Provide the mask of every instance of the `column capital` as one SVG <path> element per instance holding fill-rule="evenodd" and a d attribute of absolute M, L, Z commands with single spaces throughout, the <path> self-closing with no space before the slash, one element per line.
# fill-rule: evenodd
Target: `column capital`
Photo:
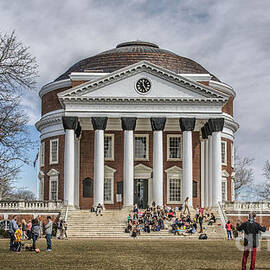
<path fill-rule="evenodd" d="M 162 118 L 150 118 L 152 130 L 155 131 L 160 131 L 164 130 L 166 121 L 166 118 L 164 117 L 160 117 Z"/>
<path fill-rule="evenodd" d="M 207 139 L 208 136 L 204 125 L 201 129 L 202 139 Z"/>
<path fill-rule="evenodd" d="M 207 137 L 212 135 L 212 130 L 211 130 L 208 122 L 206 122 L 204 126 Z"/>
<path fill-rule="evenodd" d="M 213 118 L 208 120 L 210 130 L 212 131 L 210 132 L 221 132 L 223 130 L 224 122 L 224 118 Z"/>
<path fill-rule="evenodd" d="M 77 126 L 77 127 L 75 131 L 76 137 L 77 138 L 79 138 L 81 134 L 81 129 L 82 131 L 81 126 L 79 120 Z"/>
<path fill-rule="evenodd" d="M 193 118 L 180 118 L 179 120 L 181 131 L 193 131 L 195 127 L 195 120 L 197 119 Z"/>
<path fill-rule="evenodd" d="M 93 117 L 91 118 L 92 122 L 92 123 L 94 130 L 105 130 L 106 128 L 108 117 Z"/>
<path fill-rule="evenodd" d="M 132 130 L 134 131 L 136 126 L 136 122 L 137 118 L 135 117 L 123 117 L 121 118 L 122 128 L 124 130 Z"/>
<path fill-rule="evenodd" d="M 62 121 L 64 129 L 64 130 L 69 129 L 73 129 L 74 131 L 77 127 L 78 125 L 78 117 L 62 116 Z"/>

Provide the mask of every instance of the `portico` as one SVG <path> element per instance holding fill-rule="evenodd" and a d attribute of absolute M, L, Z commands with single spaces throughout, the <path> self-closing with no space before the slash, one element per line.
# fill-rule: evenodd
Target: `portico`
<path fill-rule="evenodd" d="M 61 108 L 43 115 L 37 126 L 40 130 L 45 160 L 42 164 L 42 180 L 44 184 L 44 198 L 48 198 L 49 189 L 49 198 L 61 198 L 71 207 L 89 208 L 100 203 L 107 208 L 131 207 L 135 203 L 144 208 L 153 202 L 160 205 L 180 206 L 188 196 L 190 206 L 217 207 L 220 202 L 231 198 L 232 164 L 231 150 L 234 134 L 238 127 L 233 118 L 229 107 L 232 103 L 233 90 L 225 84 L 213 81 L 208 73 L 180 74 L 174 69 L 170 69 L 145 61 L 137 62 L 107 73 L 98 73 L 85 71 L 71 72 L 69 81 L 61 81 L 65 89 L 54 94 Z M 41 90 L 49 94 L 58 88 L 59 82 L 55 82 Z M 160 50 L 152 44 L 143 43 L 143 50 Z M 50 145 L 50 162 L 46 161 L 46 153 Z M 49 173 L 53 168 L 58 173 L 52 177 Z M 62 187 L 64 191 L 61 196 Z"/>

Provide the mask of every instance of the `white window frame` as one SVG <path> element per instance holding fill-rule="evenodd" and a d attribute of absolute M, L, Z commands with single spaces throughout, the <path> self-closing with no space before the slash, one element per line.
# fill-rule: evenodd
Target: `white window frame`
<path fill-rule="evenodd" d="M 225 165 L 226 167 L 227 163 L 227 141 L 221 141 L 221 159 L 222 165 Z M 225 146 L 225 160 L 223 163 L 222 156 L 222 144 L 226 145 Z"/>
<path fill-rule="evenodd" d="M 55 139 L 50 140 L 50 165 L 54 164 L 58 164 L 59 156 L 59 139 L 57 138 Z M 56 157 L 57 155 L 57 159 L 56 161 L 52 161 L 52 143 L 56 141 L 57 143 L 57 153 Z"/>
<path fill-rule="evenodd" d="M 39 184 L 39 200 L 44 200 L 44 173 L 41 171 L 40 170 L 38 177 L 40 181 Z"/>
<path fill-rule="evenodd" d="M 134 160 L 137 161 L 149 161 L 149 134 L 134 134 Z M 136 158 L 135 154 L 137 153 L 135 153 L 136 141 L 136 137 L 146 137 L 146 158 Z"/>
<path fill-rule="evenodd" d="M 47 174 L 49 177 L 49 200 L 52 200 L 51 189 L 52 185 L 51 184 L 52 181 L 56 181 L 57 183 L 56 201 L 57 199 L 58 201 L 59 195 L 58 197 L 59 189 L 59 172 L 57 170 L 53 169 L 51 169 Z"/>
<path fill-rule="evenodd" d="M 222 187 L 224 182 L 225 184 L 225 200 L 223 199 L 223 195 L 222 198 L 223 203 L 224 201 L 228 201 L 228 194 L 227 187 L 228 189 L 227 182 L 228 178 L 223 176 L 222 179 Z"/>
<path fill-rule="evenodd" d="M 104 167 L 104 181 L 105 183 L 105 178 L 110 179 L 111 179 L 111 200 L 109 201 L 105 201 L 104 199 L 104 204 L 114 204 L 114 174 L 116 171 L 116 170 L 106 165 Z M 104 193 L 105 195 L 105 192 Z"/>
<path fill-rule="evenodd" d="M 235 160 L 234 151 L 234 144 L 232 141 L 231 146 L 231 167 L 234 168 L 234 158 Z"/>
<path fill-rule="evenodd" d="M 167 173 L 167 204 L 181 204 L 182 202 L 183 185 L 182 170 L 182 169 L 176 166 L 174 166 L 164 171 Z M 170 179 L 179 179 L 180 181 L 181 188 L 180 193 L 180 200 L 178 201 L 170 201 Z"/>
<path fill-rule="evenodd" d="M 105 134 L 104 137 L 104 159 L 107 161 L 114 161 L 114 134 Z M 111 157 L 106 157 L 105 159 L 105 137 L 111 137 L 112 143 L 112 147 L 111 151 L 112 155 Z"/>
<path fill-rule="evenodd" d="M 183 145 L 182 138 L 181 134 L 167 134 L 167 161 L 178 161 L 182 160 L 182 153 Z M 170 138 L 176 138 L 174 137 L 179 138 L 180 138 L 180 157 L 178 158 L 170 158 Z"/>
<path fill-rule="evenodd" d="M 40 167 L 44 167 L 45 165 L 45 142 L 42 142 L 40 146 Z"/>
<path fill-rule="evenodd" d="M 231 200 L 232 202 L 235 201 L 235 182 L 234 178 L 231 178 Z"/>

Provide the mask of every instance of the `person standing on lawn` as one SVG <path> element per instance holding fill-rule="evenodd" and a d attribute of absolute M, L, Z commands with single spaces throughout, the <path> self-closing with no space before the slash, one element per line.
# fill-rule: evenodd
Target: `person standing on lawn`
<path fill-rule="evenodd" d="M 228 221 L 225 226 L 227 234 L 227 239 L 229 239 L 227 240 L 232 239 L 232 225 L 229 220 Z"/>
<path fill-rule="evenodd" d="M 15 233 L 15 242 L 14 244 L 16 253 L 20 253 L 21 252 L 22 242 L 21 244 L 22 240 L 22 225 L 20 224 L 19 223 L 18 228 Z"/>
<path fill-rule="evenodd" d="M 246 266 L 248 257 L 249 256 L 249 252 L 251 249 L 251 259 L 250 270 L 254 270 L 255 269 L 256 257 L 257 249 L 259 245 L 259 233 L 261 232 L 265 232 L 266 228 L 261 226 L 260 224 L 255 221 L 256 215 L 255 213 L 250 213 L 249 215 L 249 219 L 247 222 L 243 223 L 239 226 L 237 228 L 238 231 L 244 231 L 245 234 L 244 239 L 244 251 L 242 261 L 242 270 L 246 270 Z"/>
<path fill-rule="evenodd" d="M 46 251 L 52 251 L 51 239 L 53 226 L 53 223 L 51 219 L 51 216 L 47 216 L 47 224 L 45 225 L 45 229 L 46 239 L 47 247 Z"/>
<path fill-rule="evenodd" d="M 32 222 L 32 229 L 31 227 L 32 237 L 33 242 L 32 249 L 35 251 L 37 248 L 36 243 L 39 236 L 40 230 L 39 226 L 39 222 L 38 219 L 33 219 Z"/>
<path fill-rule="evenodd" d="M 18 216 L 14 215 L 9 225 L 9 229 L 10 241 L 9 248 L 11 252 L 14 248 L 15 234 L 15 233 L 18 228 L 17 221 L 16 217 Z"/>

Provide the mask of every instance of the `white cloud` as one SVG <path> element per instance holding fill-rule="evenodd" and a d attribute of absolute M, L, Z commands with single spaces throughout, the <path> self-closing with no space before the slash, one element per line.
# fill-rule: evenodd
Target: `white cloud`
<path fill-rule="evenodd" d="M 270 7 L 270 1 L 266 0 L 256 1 L 235 0 L 219 1 L 210 0 L 202 1 L 149 1 L 143 0 L 119 1 L 88 1 L 84 0 L 76 1 L 71 0 L 63 1 L 46 0 L 24 1 L 16 0 L 12 1 L 0 1 L 0 24 L 3 31 L 16 30 L 18 37 L 31 47 L 32 53 L 37 57 L 40 67 L 39 87 L 56 78 L 77 61 L 112 47 L 123 41 L 140 39 L 157 43 L 163 48 L 171 50 L 180 55 L 194 59 L 220 78 L 235 88 L 237 95 L 235 102 L 235 116 L 241 126 L 236 136 L 239 150 L 243 155 L 255 158 L 256 175 L 258 179 L 262 179 L 261 172 L 264 160 L 269 158 L 269 108 L 270 92 L 268 88 L 270 84 L 269 70 L 270 38 L 269 34 L 270 18 L 267 11 Z M 33 122 L 37 120 L 40 109 L 40 102 L 36 96 L 30 99 L 28 95 L 24 100 L 25 107 L 31 117 Z"/>

